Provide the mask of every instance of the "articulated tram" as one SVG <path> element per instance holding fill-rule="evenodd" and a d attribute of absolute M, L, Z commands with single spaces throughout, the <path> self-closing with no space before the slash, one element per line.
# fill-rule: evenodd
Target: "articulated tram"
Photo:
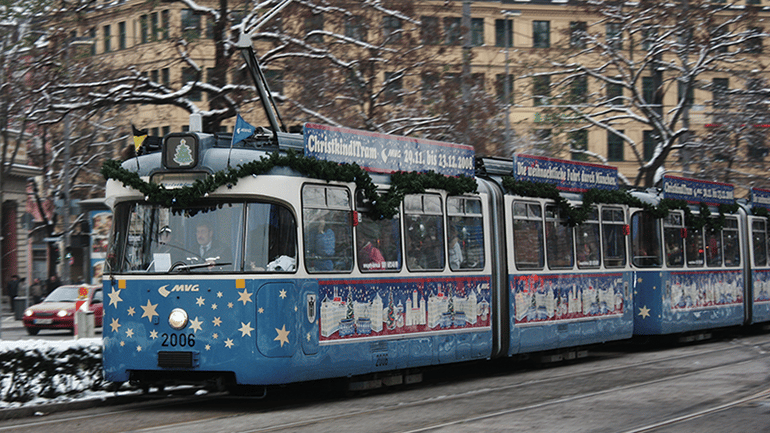
<path fill-rule="evenodd" d="M 619 189 L 615 167 L 523 155 L 510 159 L 475 157 L 469 146 L 306 123 L 301 134 L 284 133 L 266 108 L 272 129 L 253 129 L 244 137 L 195 131 L 168 134 L 157 148 L 123 162 L 105 164 L 106 198 L 114 214 L 104 287 L 104 378 L 116 382 L 132 381 L 144 387 L 178 383 L 266 386 L 328 378 L 362 376 L 370 386 L 415 381 L 420 368 L 432 365 L 574 349 L 639 335 L 677 334 L 770 321 L 770 264 L 768 260 L 768 191 L 753 190 L 751 202 L 736 203 L 732 186 L 667 176 L 659 189 L 629 193 Z M 259 70 L 252 53 L 245 57 L 253 72 Z M 254 76 L 265 102 L 264 79 Z"/>

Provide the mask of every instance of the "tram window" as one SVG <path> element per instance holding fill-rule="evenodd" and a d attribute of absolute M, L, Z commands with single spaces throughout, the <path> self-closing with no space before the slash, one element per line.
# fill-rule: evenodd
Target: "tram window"
<path fill-rule="evenodd" d="M 684 245 L 683 236 L 684 232 L 683 215 L 679 212 L 668 214 L 664 220 L 664 243 L 666 254 L 666 265 L 669 267 L 684 267 Z"/>
<path fill-rule="evenodd" d="M 587 220 L 576 227 L 576 244 L 578 267 L 582 269 L 591 268 L 598 268 L 600 265 L 600 231 L 599 218 L 597 209 L 593 207 Z"/>
<path fill-rule="evenodd" d="M 351 197 L 348 189 L 339 187 L 312 185 L 305 185 L 302 190 L 303 206 L 303 222 L 304 254 L 307 270 L 311 272 L 346 272 L 352 270 L 353 262 L 353 251 L 351 212 Z"/>
<path fill-rule="evenodd" d="M 361 220 L 356 228 L 358 260 L 359 269 L 363 272 L 382 271 L 397 271 L 401 269 L 401 249 L 400 220 L 397 214 L 391 219 L 376 220 L 365 213 L 360 213 Z"/>
<path fill-rule="evenodd" d="M 725 266 L 740 266 L 741 263 L 738 226 L 738 220 L 735 218 L 726 218 L 723 230 L 723 240 L 724 262 Z"/>
<path fill-rule="evenodd" d="M 625 219 L 623 210 L 618 208 L 604 208 L 601 212 L 601 225 L 603 237 L 603 256 L 605 267 L 621 267 L 626 265 L 626 238 L 623 232 L 624 231 Z"/>
<path fill-rule="evenodd" d="M 637 212 L 632 215 L 631 224 L 632 262 L 635 266 L 644 268 L 651 267 L 658 267 L 661 263 L 661 257 L 659 231 L 658 219 L 646 212 Z"/>
<path fill-rule="evenodd" d="M 125 221 L 127 229 L 124 239 L 122 234 L 116 238 L 116 242 L 125 244 L 122 261 L 117 265 L 118 271 L 131 272 L 168 272 L 173 269 L 185 269 L 180 265 L 186 265 L 189 272 L 203 273 L 241 270 L 239 254 L 243 244 L 243 203 L 214 204 L 188 207 L 183 209 L 169 208 L 141 203 L 124 203 L 116 206 L 116 214 L 120 221 Z M 197 266 L 207 264 L 211 266 Z"/>
<path fill-rule="evenodd" d="M 687 236 L 685 239 L 685 256 L 687 267 L 702 267 L 704 264 L 704 256 L 703 233 L 702 229 L 697 230 L 690 228 L 687 231 Z"/>
<path fill-rule="evenodd" d="M 406 195 L 404 201 L 405 209 L 406 245 L 407 267 L 410 271 L 425 270 L 444 270 L 443 216 L 440 196 L 433 194 Z"/>
<path fill-rule="evenodd" d="M 722 263 L 722 231 L 711 229 L 705 229 L 705 247 L 706 265 L 710 267 L 721 267 Z"/>
<path fill-rule="evenodd" d="M 447 235 L 448 262 L 451 270 L 472 269 L 480 269 L 484 267 L 483 223 L 481 202 L 478 198 L 460 197 L 447 197 L 448 228 Z"/>
<path fill-rule="evenodd" d="M 554 269 L 559 269 L 572 268 L 574 265 L 573 242 L 573 229 L 567 225 L 565 219 L 559 217 L 556 206 L 546 206 L 546 213 L 545 229 L 546 241 L 546 249 L 549 268 Z"/>
<path fill-rule="evenodd" d="M 265 203 L 250 203 L 247 207 L 247 238 L 244 261 L 244 269 L 248 272 L 296 272 L 297 251 L 296 224 L 294 216 L 290 210 L 284 206 Z"/>
<path fill-rule="evenodd" d="M 767 242 L 766 223 L 762 220 L 756 220 L 752 222 L 752 246 L 755 266 L 767 266 Z"/>
<path fill-rule="evenodd" d="M 543 269 L 544 263 L 543 225 L 541 204 L 515 201 L 513 204 L 514 216 L 513 226 L 514 242 L 514 257 L 517 268 L 522 269 Z"/>

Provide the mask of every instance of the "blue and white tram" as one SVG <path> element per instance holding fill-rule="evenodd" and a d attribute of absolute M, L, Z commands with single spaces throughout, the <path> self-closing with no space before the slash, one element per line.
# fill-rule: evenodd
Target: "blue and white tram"
<path fill-rule="evenodd" d="M 749 235 L 750 245 L 749 251 L 750 255 L 750 276 L 747 280 L 751 285 L 748 293 L 750 302 L 748 303 L 750 316 L 747 322 L 751 324 L 770 322 L 770 259 L 768 255 L 768 247 L 770 240 L 768 233 L 768 219 L 764 216 L 756 216 L 749 214 L 748 218 L 747 227 L 750 231 Z M 751 201 L 747 204 L 750 209 L 762 209 L 766 215 L 770 205 L 770 191 L 753 187 L 751 194 Z"/>
<path fill-rule="evenodd" d="M 178 196 L 186 194 L 193 180 L 227 170 L 227 163 L 240 164 L 269 156 L 266 150 L 255 149 L 261 137 L 230 150 L 230 138 L 198 133 L 167 135 L 160 153 L 143 155 L 123 163 L 122 170 L 139 176 L 108 179 L 107 198 L 115 212 L 105 310 L 104 361 L 107 380 L 146 383 L 223 379 L 237 385 L 267 385 L 360 374 L 493 357 L 493 312 L 489 200 L 486 192 L 451 196 L 441 189 L 406 195 L 398 213 L 392 219 L 373 219 L 367 212 L 369 205 L 354 183 L 310 178 L 289 167 L 275 167 L 260 175 L 246 176 L 186 204 L 160 203 L 140 192 L 142 182 L 168 186 L 165 191 L 186 184 Z M 313 130 L 342 134 L 345 143 L 365 141 L 369 137 L 388 140 L 400 138 L 326 127 Z M 295 148 L 300 135 L 280 134 L 279 149 Z M 313 145 L 311 126 L 306 124 L 305 145 Z M 409 142 L 424 146 L 436 144 L 410 138 Z M 388 176 L 374 175 L 380 182 Z"/>
<path fill-rule="evenodd" d="M 675 334 L 744 324 L 748 312 L 747 291 L 745 281 L 748 264 L 745 258 L 746 211 L 742 207 L 732 214 L 719 210 L 718 205 L 734 205 L 733 185 L 665 176 L 661 189 L 650 192 L 638 192 L 632 193 L 644 202 L 657 206 L 664 199 L 685 200 L 693 218 L 703 218 L 702 228 L 687 227 L 685 209 L 672 209 L 662 219 L 640 209 L 635 210 L 631 217 L 632 262 L 637 271 L 634 286 L 634 334 L 639 335 Z"/>
<path fill-rule="evenodd" d="M 619 204 L 584 204 L 590 208 L 588 219 L 574 228 L 552 198 L 545 198 L 507 191 L 501 202 L 501 235 L 505 238 L 504 265 L 501 271 L 505 278 L 508 315 L 507 355 L 583 346 L 608 341 L 630 338 L 633 332 L 632 301 L 630 290 L 632 274 L 628 258 L 628 206 Z M 588 189 L 617 190 L 617 168 L 542 157 L 517 155 L 511 168 L 511 162 L 503 163 L 484 160 L 485 173 L 505 190 L 501 176 L 512 175 L 516 181 L 553 185 L 574 208 L 584 206 L 582 193 Z"/>

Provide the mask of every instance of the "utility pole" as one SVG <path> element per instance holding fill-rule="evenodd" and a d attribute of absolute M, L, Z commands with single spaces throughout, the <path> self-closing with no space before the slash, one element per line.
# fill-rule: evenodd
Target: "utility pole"
<path fill-rule="evenodd" d="M 505 116 L 504 122 L 505 128 L 505 148 L 507 149 L 510 144 L 510 110 L 511 104 L 510 102 L 511 96 L 509 66 L 509 50 L 512 40 L 512 29 L 509 17 L 516 17 L 521 15 L 521 10 L 504 10 L 503 14 L 505 18 L 504 23 L 504 34 L 503 36 L 505 49 L 504 70 L 504 81 L 503 86 L 504 94 Z"/>

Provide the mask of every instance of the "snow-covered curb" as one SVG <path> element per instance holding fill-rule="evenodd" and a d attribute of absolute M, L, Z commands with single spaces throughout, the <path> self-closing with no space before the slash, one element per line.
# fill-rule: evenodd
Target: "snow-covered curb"
<path fill-rule="evenodd" d="M 112 394 L 106 389 L 113 384 L 104 381 L 102 369 L 102 339 L 88 339 L 57 341 L 33 340 L 7 341 L 0 341 L 0 409 L 15 408 L 30 405 L 67 402 L 74 399 L 97 398 L 102 395 Z"/>

